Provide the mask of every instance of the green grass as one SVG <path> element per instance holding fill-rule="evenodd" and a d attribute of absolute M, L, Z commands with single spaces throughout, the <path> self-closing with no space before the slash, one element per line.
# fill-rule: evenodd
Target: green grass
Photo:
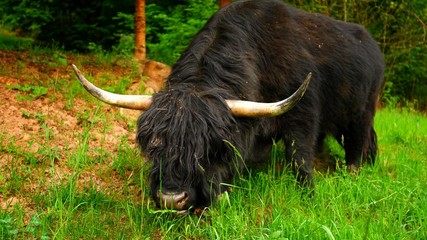
<path fill-rule="evenodd" d="M 9 50 L 26 49 L 32 46 L 34 41 L 33 39 L 29 38 L 25 38 L 17 37 L 13 34 L 2 29 L 2 27 L 0 24 L 0 49 Z"/>
<path fill-rule="evenodd" d="M 155 208 L 149 194 L 147 179 L 147 167 L 132 141 L 125 136 L 118 140 L 115 147 L 111 148 L 112 121 L 124 123 L 130 131 L 135 130 L 135 123 L 126 120 L 114 110 L 103 108 L 104 104 L 93 99 L 78 83 L 67 65 L 71 63 L 87 67 L 87 77 L 91 79 L 92 70 L 101 66 L 100 62 L 112 62 L 109 54 L 95 61 L 81 56 L 73 56 L 71 60 L 61 52 L 32 46 L 24 59 L 40 64 L 40 68 L 49 73 L 48 69 L 69 72 L 65 74 L 41 75 L 42 80 L 32 76 L 27 70 L 28 62 L 17 62 L 17 69 L 0 66 L 0 73 L 6 77 L 19 78 L 23 84 L 11 84 L 8 89 L 16 92 L 18 103 L 30 103 L 46 98 L 51 103 L 63 97 L 65 114 L 76 116 L 76 125 L 81 126 L 80 130 L 74 132 L 76 142 L 67 142 L 67 146 L 54 146 L 67 125 L 52 125 L 52 112 L 37 112 L 22 107 L 20 112 L 23 117 L 38 124 L 40 129 L 31 136 L 24 147 L 17 137 L 10 136 L 0 131 L 0 206 L 0 239 L 239 239 L 427 239 L 427 116 L 405 109 L 383 109 L 378 112 L 375 122 L 380 150 L 379 158 L 375 165 L 363 167 L 357 176 L 348 173 L 342 168 L 330 173 L 315 172 L 315 194 L 311 197 L 298 187 L 292 174 L 288 170 L 278 171 L 273 163 L 283 158 L 283 150 L 279 145 L 274 150 L 272 164 L 263 171 L 253 170 L 237 178 L 232 184 L 233 192 L 225 194 L 201 216 L 177 216 Z M 123 77 L 116 77 L 114 69 L 102 75 L 93 76 L 95 83 L 116 92 L 125 92 L 133 79 L 139 78 L 136 66 L 131 65 L 131 73 Z M 17 38 L 0 33 L 0 49 L 25 49 L 26 43 Z M 341 164 L 344 154 L 339 145 L 329 142 L 332 158 Z M 75 99 L 84 99 L 92 107 L 76 111 Z M 91 147 L 94 141 L 100 142 L 96 147 Z"/>
<path fill-rule="evenodd" d="M 278 172 L 272 167 L 264 171 L 253 171 L 235 180 L 231 194 L 222 196 L 203 216 L 187 216 L 177 217 L 154 208 L 148 194 L 145 171 L 138 152 L 123 138 L 117 153 L 109 153 L 103 161 L 109 166 L 103 175 L 117 174 L 123 183 L 119 189 L 100 189 L 95 179 L 85 178 L 85 182 L 81 183 L 81 175 L 95 164 L 88 159 L 88 138 L 89 126 L 82 132 L 78 150 L 68 155 L 68 163 L 73 170 L 70 176 L 55 182 L 41 181 L 39 188 L 45 188 L 42 194 L 26 195 L 33 204 L 29 220 L 27 210 L 17 204 L 0 212 L 0 239 L 28 238 L 47 239 L 148 239 L 152 238 L 181 239 L 427 239 L 427 118 L 423 115 L 403 110 L 384 109 L 377 113 L 376 126 L 380 148 L 380 157 L 375 165 L 362 168 L 359 175 L 354 176 L 341 169 L 329 174 L 315 172 L 316 185 L 314 196 L 310 198 L 304 191 L 298 188 L 291 173 L 287 171 Z M 0 187 L 0 193 L 20 195 L 24 187 L 24 179 L 39 171 L 45 171 L 49 175 L 56 175 L 51 158 L 52 153 L 47 152 L 46 162 L 42 163 L 29 161 L 22 165 L 11 165 L 8 179 L 15 184 Z M 2 153 L 16 154 L 17 159 L 25 157 L 25 149 L 14 148 L 13 144 L 2 147 Z"/>

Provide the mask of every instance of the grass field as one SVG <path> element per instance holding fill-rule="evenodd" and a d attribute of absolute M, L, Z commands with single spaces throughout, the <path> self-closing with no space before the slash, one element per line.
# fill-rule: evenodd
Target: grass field
<path fill-rule="evenodd" d="M 339 169 L 333 173 L 317 173 L 314 198 L 309 198 L 295 186 L 295 181 L 289 172 L 278 172 L 272 167 L 265 171 L 248 173 L 235 181 L 233 193 L 224 196 L 202 216 L 191 216 L 175 217 L 168 213 L 156 210 L 149 199 L 144 173 L 139 162 L 140 157 L 128 143 L 122 141 L 118 154 L 111 153 L 105 163 L 114 171 L 126 180 L 120 189 L 100 189 L 96 182 L 89 179 L 82 184 L 79 180 L 83 170 L 93 164 L 86 154 L 88 147 L 84 131 L 77 153 L 68 156 L 68 163 L 72 171 L 70 175 L 58 182 L 42 182 L 34 188 L 45 189 L 36 195 L 29 194 L 33 214 L 28 221 L 26 209 L 17 204 L 0 211 L 0 238 L 81 239 L 93 238 L 126 239 L 164 238 L 169 239 L 311 239 L 427 239 L 427 144 L 427 117 L 405 111 L 384 109 L 380 111 L 376 119 L 376 128 L 378 132 L 381 152 L 378 162 L 372 167 L 364 167 L 358 176 L 350 175 Z M 19 195 L 26 189 L 25 176 L 42 172 L 55 171 L 52 165 L 35 161 L 9 165 L 10 174 L 4 186 L 0 186 L 0 192 Z M 2 152 L 16 152 L 6 146 L 2 146 Z M 26 159 L 38 159 L 38 156 L 26 156 Z M 122 169 L 130 169 L 132 174 Z M 143 191 L 130 191 L 139 188 Z"/>
<path fill-rule="evenodd" d="M 69 66 L 69 56 L 51 54 L 51 57 L 37 58 L 32 54 L 25 57 L 19 52 L 18 63 L 12 67 L 3 63 L 0 68 L 0 87 L 3 92 L 0 101 L 0 156 L 0 239 L 254 239 L 427 239 L 427 116 L 407 109 L 383 109 L 378 112 L 375 121 L 380 151 L 379 158 L 375 165 L 363 167 L 358 175 L 348 174 L 342 166 L 343 150 L 331 143 L 332 159 L 336 161 L 337 170 L 315 172 L 315 193 L 312 198 L 296 186 L 294 177 L 288 170 L 278 171 L 273 163 L 283 157 L 281 147 L 275 149 L 271 165 L 264 171 L 250 171 L 237 179 L 232 185 L 233 191 L 225 195 L 201 216 L 188 215 L 177 217 L 168 212 L 156 209 L 148 195 L 146 172 L 147 167 L 135 147 L 132 134 L 135 128 L 135 120 L 127 119 L 116 109 L 108 107 L 95 101 L 77 84 Z M 91 68 L 95 79 L 107 79 L 121 72 L 116 68 L 99 75 Z M 38 74 L 32 73 L 34 66 L 24 59 L 43 63 Z M 71 58 L 84 66 L 91 66 L 90 60 L 78 57 Z M 32 135 L 13 135 L 18 132 Z M 122 78 L 135 78 L 125 74 Z M 40 72 L 50 75 L 44 78 Z M 56 72 L 65 72 L 55 76 Z"/>

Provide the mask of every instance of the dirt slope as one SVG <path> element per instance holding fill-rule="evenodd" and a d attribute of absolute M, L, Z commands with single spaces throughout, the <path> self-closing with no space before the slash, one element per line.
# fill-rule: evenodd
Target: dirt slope
<path fill-rule="evenodd" d="M 124 113 L 124 117 L 117 117 L 120 110 L 86 98 L 92 98 L 84 93 L 78 93 L 70 97 L 69 92 L 76 79 L 72 72 L 71 63 L 81 63 L 85 72 L 90 72 L 94 78 L 102 76 L 107 72 L 118 78 L 112 81 L 117 81 L 123 75 L 129 75 L 130 68 L 115 66 L 111 67 L 96 67 L 91 58 L 79 56 L 47 55 L 40 55 L 33 53 L 8 51 L 0 50 L 0 187 L 0 209 L 10 208 L 17 203 L 28 209 L 27 213 L 31 214 L 32 202 L 31 197 L 44 191 L 43 183 L 58 182 L 69 177 L 72 171 L 67 163 L 71 155 L 81 146 L 84 135 L 88 131 L 89 149 L 102 149 L 107 152 L 112 153 L 116 152 L 123 138 L 132 144 L 134 140 L 134 127 L 129 127 L 139 113 L 134 111 L 128 111 Z M 114 172 L 108 169 L 111 160 L 107 158 L 102 163 L 91 165 L 91 169 L 84 170 L 80 175 L 82 184 L 87 179 L 97 182 L 101 188 L 120 188 L 122 179 Z M 22 186 L 12 186 L 13 171 L 19 165 L 39 166 L 39 172 L 32 172 L 22 177 Z M 95 151 L 88 151 L 94 158 L 99 153 Z M 104 119 L 95 116 L 95 111 L 101 114 Z M 105 171 L 109 174 L 109 179 L 102 176 Z M 139 82 L 142 78 L 136 78 L 135 83 Z"/>

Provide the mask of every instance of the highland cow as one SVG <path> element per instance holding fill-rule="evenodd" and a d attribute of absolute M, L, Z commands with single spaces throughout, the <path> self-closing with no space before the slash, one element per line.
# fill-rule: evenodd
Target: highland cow
<path fill-rule="evenodd" d="M 137 143 L 151 164 L 150 177 L 151 196 L 160 207 L 176 209 L 180 211 L 209 206 L 219 193 L 228 190 L 223 183 L 231 183 L 238 172 L 241 172 L 245 163 L 269 161 L 273 141 L 283 140 L 285 147 L 285 156 L 302 185 L 311 186 L 314 155 L 321 147 L 326 136 L 331 134 L 343 145 L 347 167 L 358 168 L 362 162 L 373 162 L 376 156 L 377 146 L 373 122 L 377 100 L 383 80 L 384 63 L 382 54 L 377 44 L 362 26 L 335 20 L 322 14 L 313 14 L 296 9 L 277 0 L 244 0 L 233 3 L 217 12 L 198 33 L 173 67 L 164 89 L 152 96 L 124 96 L 111 94 L 97 88 L 86 81 L 79 71 L 75 68 L 80 80 L 91 93 L 106 102 L 118 106 L 145 110 L 138 119 L 137 134 Z M 236 156 L 236 148 L 240 154 Z"/>

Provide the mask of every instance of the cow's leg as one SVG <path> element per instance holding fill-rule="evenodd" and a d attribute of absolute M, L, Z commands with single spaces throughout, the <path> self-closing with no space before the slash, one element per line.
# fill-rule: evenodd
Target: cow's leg
<path fill-rule="evenodd" d="M 288 162 L 290 162 L 292 169 L 296 175 L 298 182 L 303 186 L 312 186 L 312 176 L 313 166 L 314 166 L 312 161 L 314 156 L 314 151 L 317 147 L 317 142 L 315 137 L 307 136 L 306 133 L 293 133 L 291 138 L 287 138 L 284 140 L 286 149 L 285 155 Z"/>
<path fill-rule="evenodd" d="M 373 163 L 376 157 L 377 147 L 376 134 L 372 126 L 373 123 L 371 115 L 369 115 L 352 122 L 347 130 L 344 135 L 344 147 L 346 154 L 346 163 L 349 170 L 358 169 L 362 163 L 367 161 Z"/>
<path fill-rule="evenodd" d="M 246 159 L 250 162 L 254 163 L 259 162 L 266 163 L 271 157 L 271 152 L 273 143 L 271 138 L 267 138 L 259 137 L 254 141 L 254 145 L 251 147 L 256 151 L 252 151 L 250 155 Z"/>
<path fill-rule="evenodd" d="M 375 162 L 378 148 L 377 141 L 377 136 L 375 131 L 373 127 L 371 127 L 368 146 L 367 151 L 366 162 L 370 164 L 374 164 Z"/>

